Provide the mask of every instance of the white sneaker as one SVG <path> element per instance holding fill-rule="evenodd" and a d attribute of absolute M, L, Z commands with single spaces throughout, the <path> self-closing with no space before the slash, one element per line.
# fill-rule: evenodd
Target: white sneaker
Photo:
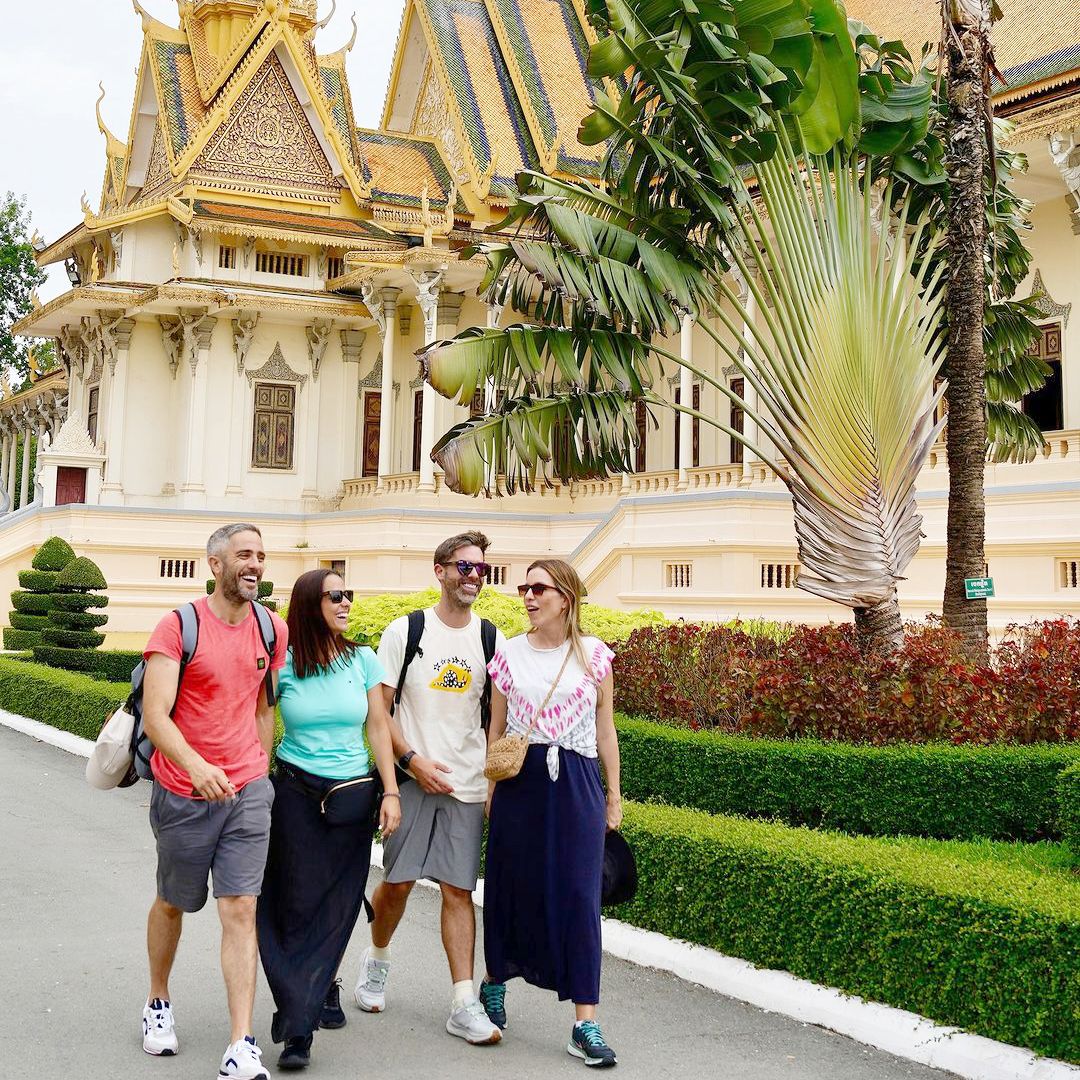
<path fill-rule="evenodd" d="M 367 947 L 361 955 L 360 974 L 354 992 L 354 997 L 359 1008 L 370 1013 L 379 1013 L 385 1009 L 385 986 L 390 967 L 390 962 L 376 960 L 371 957 L 371 947 Z"/>
<path fill-rule="evenodd" d="M 464 1039 L 472 1045 L 494 1044 L 501 1040 L 501 1031 L 488 1017 L 482 1004 L 477 997 L 468 1003 L 457 1007 L 453 1007 L 446 1024 L 446 1030 L 451 1034 Z"/>
<path fill-rule="evenodd" d="M 261 1062 L 261 1051 L 252 1036 L 246 1037 L 230 1045 L 225 1052 L 218 1075 L 219 1080 L 271 1080 L 269 1071 Z"/>
<path fill-rule="evenodd" d="M 159 999 L 147 1002 L 143 1011 L 143 1048 L 146 1053 L 156 1056 L 174 1056 L 178 1051 L 178 1042 L 175 1030 L 175 1025 L 170 1003 Z"/>

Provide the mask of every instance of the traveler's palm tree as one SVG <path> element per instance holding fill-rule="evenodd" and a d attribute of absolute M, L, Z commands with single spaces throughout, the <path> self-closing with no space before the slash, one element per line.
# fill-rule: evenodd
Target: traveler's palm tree
<path fill-rule="evenodd" d="M 432 452 L 452 490 L 475 493 L 489 488 L 497 467 L 509 491 L 558 475 L 567 481 L 631 470 L 638 400 L 693 415 L 735 438 L 774 469 L 792 493 L 801 565 L 799 587 L 853 608 L 867 641 L 893 648 L 902 634 L 895 588 L 918 547 L 921 525 L 914 498 L 915 480 L 936 434 L 934 379 L 941 361 L 941 292 L 927 252 L 939 241 L 930 220 L 909 220 L 904 201 L 869 181 L 860 154 L 837 146 L 857 123 L 857 64 L 842 12 L 829 0 L 786 6 L 774 26 L 734 25 L 732 12 L 751 12 L 751 3 L 695 5 L 686 0 L 630 5 L 594 0 L 591 11 L 607 34 L 593 51 L 593 75 L 611 78 L 630 72 L 617 103 L 603 94 L 583 126 L 582 140 L 613 140 L 606 190 L 534 174 L 519 176 L 519 197 L 497 240 L 486 246 L 488 297 L 531 316 L 531 321 L 501 329 L 475 329 L 422 351 L 424 374 L 438 393 L 468 405 L 478 388 L 495 386 L 500 407 L 448 431 Z M 685 365 L 756 420 L 760 444 L 717 419 L 662 400 L 652 388 L 655 360 Z M 683 361 L 664 347 L 685 317 L 692 317 L 754 389 L 757 409 L 733 393 L 723 379 Z M 899 142 L 918 138 L 902 108 L 876 121 L 878 135 L 896 126 Z M 763 326 L 756 327 L 731 279 L 735 271 L 756 302 Z M 921 86 L 911 112 L 925 111 L 930 91 Z"/>

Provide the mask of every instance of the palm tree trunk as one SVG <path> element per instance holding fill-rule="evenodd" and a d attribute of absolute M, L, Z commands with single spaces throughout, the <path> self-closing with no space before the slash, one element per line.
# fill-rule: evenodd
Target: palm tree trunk
<path fill-rule="evenodd" d="M 892 653 L 900 650 L 903 645 L 903 628 L 898 600 L 895 591 L 890 598 L 870 608 L 854 608 L 856 634 L 860 652 L 864 655 L 876 651 Z"/>
<path fill-rule="evenodd" d="M 947 455 L 949 478 L 946 571 L 943 611 L 944 623 L 959 632 L 971 654 L 986 656 L 987 614 L 985 600 L 965 600 L 964 578 L 983 576 L 985 528 L 984 473 L 987 433 L 985 413 L 985 362 L 983 332 L 986 231 L 984 181 L 987 165 L 987 70 L 991 0 L 943 0 L 948 74 L 948 115 L 946 166 L 949 184 L 947 317 L 949 330 L 945 371 L 948 381 L 946 400 L 948 408 Z"/>

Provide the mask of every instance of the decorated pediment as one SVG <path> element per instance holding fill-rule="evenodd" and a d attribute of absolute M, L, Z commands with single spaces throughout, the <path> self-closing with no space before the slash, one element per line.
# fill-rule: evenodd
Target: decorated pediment
<path fill-rule="evenodd" d="M 336 198 L 340 194 L 341 186 L 276 53 L 271 53 L 240 96 L 232 110 L 212 136 L 193 166 L 193 171 L 211 180 L 221 180 L 229 186 L 264 188 Z"/>
<path fill-rule="evenodd" d="M 308 378 L 307 374 L 298 373 L 291 368 L 285 359 L 281 349 L 280 343 L 276 343 L 267 361 L 259 368 L 255 370 L 247 369 L 245 373 L 250 387 L 257 381 L 269 381 L 288 382 L 297 384 L 298 388 L 302 388 Z"/>
<path fill-rule="evenodd" d="M 1042 277 L 1041 270 L 1037 270 L 1033 282 L 1030 298 L 1041 314 L 1048 318 L 1062 318 L 1063 326 L 1067 328 L 1072 306 L 1071 302 L 1065 303 L 1056 302 L 1049 294 Z"/>

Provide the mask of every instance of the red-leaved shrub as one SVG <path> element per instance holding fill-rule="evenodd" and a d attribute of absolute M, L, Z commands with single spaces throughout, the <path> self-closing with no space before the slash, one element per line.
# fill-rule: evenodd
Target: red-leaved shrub
<path fill-rule="evenodd" d="M 739 629 L 682 624 L 638 629 L 615 652 L 615 705 L 621 710 L 685 726 L 783 738 L 809 737 L 875 744 L 945 740 L 962 743 L 1061 741 L 1080 738 L 1080 621 L 1058 620 L 1010 628 L 985 666 L 966 657 L 955 634 L 933 623 L 906 626 L 904 646 L 896 655 L 860 655 L 853 626 L 799 627 L 784 641 L 749 635 Z"/>

